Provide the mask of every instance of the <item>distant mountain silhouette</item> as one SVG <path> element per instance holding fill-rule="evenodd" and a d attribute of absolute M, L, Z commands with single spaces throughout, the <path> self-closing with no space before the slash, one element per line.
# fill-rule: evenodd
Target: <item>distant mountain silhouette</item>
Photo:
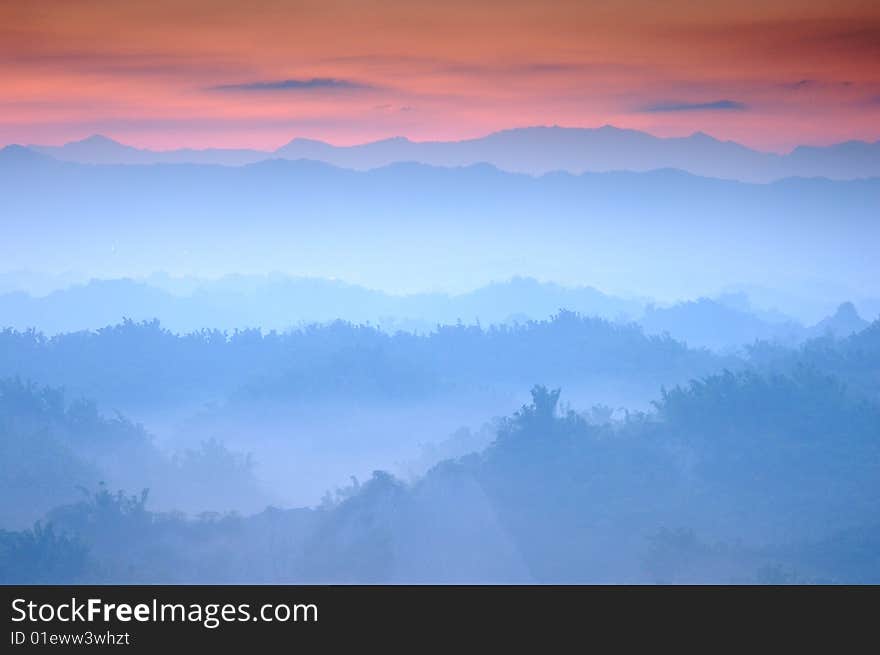
<path fill-rule="evenodd" d="M 32 147 L 35 151 L 43 153 L 64 161 L 76 161 L 84 163 L 135 163 L 144 158 L 146 153 L 136 148 L 118 142 L 102 135 L 94 135 L 82 140 L 68 143 L 56 148 L 51 148 Z"/>
<path fill-rule="evenodd" d="M 32 145 L 27 147 L 35 152 L 49 156 L 62 161 L 91 164 L 142 164 L 175 163 L 211 164 L 238 166 L 258 162 L 273 158 L 272 152 L 244 149 L 180 149 L 160 151 L 132 147 L 102 135 L 94 135 L 87 138 L 57 146 L 46 146 Z"/>
<path fill-rule="evenodd" d="M 681 303 L 665 308 L 649 307 L 641 322 L 648 334 L 667 333 L 693 347 L 705 347 L 718 350 L 735 348 L 761 339 L 792 346 L 804 338 L 804 328 L 794 321 L 774 322 L 763 320 L 750 311 L 732 307 L 711 299 L 701 298 L 695 301 Z"/>
<path fill-rule="evenodd" d="M 459 321 L 486 326 L 544 320 L 562 310 L 618 321 L 639 323 L 647 334 L 666 334 L 693 347 L 729 352 L 760 339 L 791 347 L 813 337 L 845 338 L 868 327 L 851 302 L 842 303 L 834 314 L 808 328 L 784 316 L 772 321 L 752 310 L 744 298 L 745 307 L 732 307 L 721 300 L 702 298 L 661 308 L 640 300 L 618 298 L 589 287 L 568 287 L 524 277 L 493 283 L 464 294 L 428 293 L 394 295 L 334 280 L 274 275 L 230 275 L 214 280 L 191 281 L 195 289 L 178 294 L 154 285 L 150 280 L 96 279 L 37 297 L 23 292 L 0 293 L 0 329 L 10 327 L 21 330 L 34 328 L 49 334 L 93 330 L 119 322 L 124 317 L 138 321 L 158 318 L 165 327 L 179 333 L 215 328 L 229 330 L 252 327 L 279 331 L 307 323 L 341 320 L 376 325 L 390 332 L 401 330 L 425 333 Z"/>
<path fill-rule="evenodd" d="M 869 326 L 869 322 L 863 319 L 858 313 L 852 302 L 845 302 L 840 305 L 834 314 L 822 320 L 810 329 L 810 335 L 819 337 L 829 335 L 838 338 L 846 337 L 863 330 Z"/>
<path fill-rule="evenodd" d="M 0 259 L 7 270 L 27 269 L 84 270 L 99 278 L 155 271 L 280 271 L 317 277 L 337 277 L 370 287 L 402 292 L 431 288 L 466 289 L 519 275 L 574 284 L 582 280 L 606 289 L 632 289 L 645 296 L 694 297 L 734 283 L 753 284 L 770 280 L 784 292 L 784 280 L 801 280 L 821 274 L 866 294 L 880 273 L 875 251 L 880 235 L 880 179 L 847 181 L 789 179 L 765 185 L 698 177 L 679 171 L 528 175 L 505 172 L 486 164 L 446 168 L 403 162 L 361 173 L 314 161 L 271 160 L 240 167 L 204 165 L 80 165 L 12 147 L 0 151 L 0 195 L 4 203 Z"/>
<path fill-rule="evenodd" d="M 397 296 L 332 280 L 290 277 L 277 274 L 269 276 L 230 275 L 213 281 L 202 281 L 192 293 L 178 295 L 132 279 L 93 280 L 39 297 L 20 292 L 0 294 L 0 329 L 7 327 L 22 329 L 33 327 L 51 334 L 98 328 L 115 323 L 126 317 L 137 321 L 157 318 L 168 328 L 178 332 L 194 331 L 204 328 L 230 329 L 252 327 L 282 330 L 304 323 L 343 320 L 376 324 L 390 330 L 403 329 L 429 332 L 439 324 L 452 324 L 459 320 L 469 323 L 495 324 L 546 319 L 561 309 L 567 309 L 591 316 L 637 318 L 643 309 L 641 303 L 604 294 L 590 287 L 569 288 L 524 278 L 489 285 L 464 294 L 427 293 Z"/>
<path fill-rule="evenodd" d="M 705 176 L 756 182 L 765 182 L 793 176 L 845 179 L 880 176 L 880 143 L 850 142 L 827 146 L 801 146 L 784 155 L 758 151 L 731 141 L 722 141 L 700 132 L 684 137 L 660 138 L 644 132 L 607 126 L 596 128 L 530 127 L 499 131 L 480 138 L 452 141 L 417 142 L 398 137 L 352 146 L 336 146 L 317 140 L 297 138 L 274 151 L 243 149 L 187 149 L 156 151 L 133 148 L 99 135 L 60 146 L 30 146 L 33 150 L 62 160 L 83 163 L 147 164 L 160 163 L 187 163 L 243 165 L 274 158 L 315 160 L 357 170 L 367 170 L 399 162 L 415 162 L 439 166 L 466 166 L 479 163 L 488 163 L 505 171 L 538 174 L 561 170 L 573 173 L 613 171 L 645 171 L 667 168 L 674 168 Z"/>
<path fill-rule="evenodd" d="M 7 168 L 22 166 L 36 165 L 45 166 L 51 165 L 51 161 L 44 155 L 28 147 L 12 144 L 0 149 L 0 166 Z"/>

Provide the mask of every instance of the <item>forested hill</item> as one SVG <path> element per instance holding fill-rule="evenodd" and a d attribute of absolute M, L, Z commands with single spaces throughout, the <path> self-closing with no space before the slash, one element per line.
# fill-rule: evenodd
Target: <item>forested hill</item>
<path fill-rule="evenodd" d="M 830 336 L 818 337 L 807 342 L 798 349 L 790 349 L 766 342 L 757 342 L 747 349 L 749 360 L 755 366 L 768 371 L 789 373 L 800 368 L 808 368 L 823 372 L 843 382 L 850 390 L 873 400 L 880 400 L 880 320 L 876 320 L 864 329 L 843 339 L 836 339 Z"/>
<path fill-rule="evenodd" d="M 880 578 L 880 493 L 875 482 L 880 471 L 880 407 L 851 395 L 833 378 L 803 370 L 791 376 L 724 372 L 663 393 L 653 412 L 632 414 L 620 422 L 597 421 L 558 406 L 559 392 L 539 386 L 532 389 L 532 401 L 500 424 L 494 444 L 481 453 L 442 462 L 421 479 L 409 484 L 382 472 L 340 491 L 319 508 L 281 511 L 274 508 L 250 517 L 206 515 L 194 520 L 150 511 L 142 497 L 98 491 L 95 496 L 50 512 L 48 522 L 29 531 L 0 533 L 0 577 L 3 581 L 204 582 L 394 583 L 407 582 L 687 582 L 694 583 L 877 582 Z"/>
<path fill-rule="evenodd" d="M 880 508 L 880 408 L 849 396 L 832 378 L 801 372 L 791 377 L 722 373 L 667 392 L 657 403 L 656 413 L 633 415 L 621 424 L 596 424 L 573 412 L 557 411 L 558 392 L 535 387 L 532 402 L 502 425 L 495 443 L 483 453 L 440 464 L 412 487 L 380 473 L 326 516 L 305 552 L 308 579 L 342 581 L 480 580 L 495 582 L 756 582 L 765 566 L 777 566 L 803 580 L 867 581 L 880 579 L 878 512 Z M 832 540 L 853 529 L 862 531 L 862 550 L 858 555 L 837 545 L 811 551 L 809 544 Z"/>
<path fill-rule="evenodd" d="M 15 376 L 65 388 L 72 393 L 107 402 L 136 401 L 142 403 L 184 402 L 250 392 L 263 398 L 314 399 L 329 395 L 340 397 L 358 396 L 389 400 L 490 385 L 528 386 L 538 380 L 572 383 L 610 379 L 635 381 L 654 388 L 716 370 L 723 364 L 735 365 L 735 360 L 688 348 L 667 336 L 646 336 L 636 324 L 620 324 L 563 311 L 549 320 L 489 327 L 458 325 L 439 326 L 426 336 L 402 332 L 391 335 L 373 327 L 340 322 L 313 325 L 283 333 L 248 330 L 229 333 L 209 329 L 180 336 L 162 328 L 157 321 L 136 323 L 129 321 L 97 330 L 46 337 L 36 331 L 0 331 L 0 377 Z"/>
<path fill-rule="evenodd" d="M 155 324 L 126 323 L 101 331 L 45 339 L 34 333 L 3 333 L 3 365 L 98 391 L 108 398 L 155 394 L 153 376 L 180 395 L 209 382 L 243 404 L 277 398 L 282 405 L 319 398 L 328 385 L 336 398 L 414 398 L 443 386 L 506 383 L 531 387 L 531 400 L 496 424 L 489 447 L 441 461 L 410 481 L 380 470 L 364 483 L 356 481 L 309 508 L 252 512 L 262 497 L 248 459 L 211 442 L 173 458 L 155 447 L 145 430 L 120 416 L 108 418 L 89 402 L 68 401 L 60 391 L 13 380 L 0 384 L 0 473 L 9 492 L 2 519 L 16 530 L 0 531 L 0 581 L 173 582 L 873 582 L 880 580 L 880 397 L 880 322 L 844 339 L 818 338 L 795 350 L 757 343 L 746 360 L 726 360 L 666 339 L 646 337 L 639 329 L 561 312 L 551 321 L 501 328 L 450 326 L 424 337 L 338 323 L 281 334 L 170 334 Z M 557 388 L 521 383 L 525 375 L 575 381 L 591 375 L 608 385 L 620 376 L 661 377 L 676 368 L 691 381 L 656 385 L 652 409 L 617 413 L 608 407 L 571 406 Z M 201 503 L 249 504 L 247 516 L 209 512 L 194 517 L 155 511 L 149 503 L 170 495 Z M 35 529 L 20 530 L 27 509 L 59 503 Z M 347 443 L 349 448 L 374 447 L 382 440 L 359 429 Z M 291 457 L 284 463 L 287 475 L 303 476 L 311 466 Z M 323 409 L 316 414 L 329 426 L 336 415 Z M 93 492 L 74 503 L 77 484 Z M 312 444 L 329 438 L 315 431 Z"/>

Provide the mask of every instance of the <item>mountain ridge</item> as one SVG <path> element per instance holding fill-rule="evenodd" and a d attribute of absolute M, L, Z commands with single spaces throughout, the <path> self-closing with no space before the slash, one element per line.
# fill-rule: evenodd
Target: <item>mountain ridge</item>
<path fill-rule="evenodd" d="M 102 276 L 158 270 L 200 272 L 273 269 L 322 277 L 338 277 L 374 287 L 402 291 L 441 286 L 451 289 L 472 287 L 489 280 L 521 275 L 570 283 L 585 279 L 603 288 L 629 288 L 654 297 L 690 297 L 733 284 L 757 284 L 773 278 L 780 289 L 793 292 L 820 270 L 835 284 L 850 288 L 859 296 L 874 295 L 880 179 L 843 181 L 796 179 L 760 185 L 699 176 L 679 171 L 528 175 L 508 173 L 487 164 L 450 168 L 414 163 L 399 163 L 368 171 L 356 171 L 321 162 L 276 159 L 242 167 L 211 165 L 87 165 L 62 162 L 19 149 L 0 152 L 0 193 L 4 198 L 4 239 L 0 240 L 0 258 L 8 269 L 33 268 L 38 256 L 51 259 L 58 270 L 84 270 Z M 687 274 L 668 272 L 662 264 L 673 256 Z M 746 272 L 739 264 L 745 256 L 751 263 Z"/>
<path fill-rule="evenodd" d="M 675 168 L 702 176 L 753 182 L 767 182 L 790 177 L 827 177 L 831 179 L 851 179 L 880 176 L 880 142 L 850 141 L 824 146 L 801 145 L 784 154 L 760 151 L 731 140 L 722 140 L 700 131 L 677 137 L 659 137 L 642 131 L 605 125 L 595 128 L 540 126 L 504 129 L 479 137 L 454 141 L 415 141 L 398 136 L 347 146 L 339 146 L 315 139 L 296 137 L 274 150 L 221 148 L 158 150 L 136 148 L 99 134 L 58 146 L 28 145 L 31 150 L 57 159 L 79 163 L 131 164 L 183 163 L 241 166 L 275 158 L 290 159 L 312 159 L 355 170 L 369 170 L 398 162 L 409 161 L 446 167 L 488 163 L 504 171 L 538 175 L 559 170 L 573 173 L 627 170 L 642 172 L 663 168 Z"/>
<path fill-rule="evenodd" d="M 428 334 L 443 326 L 459 324 L 491 326 L 512 325 L 544 320 L 562 311 L 621 324 L 638 323 L 647 335 L 668 335 L 693 347 L 728 352 L 759 340 L 791 346 L 819 337 L 845 338 L 870 326 L 851 302 L 845 302 L 813 325 L 783 315 L 773 316 L 752 307 L 746 297 L 699 298 L 658 306 L 653 301 L 609 294 L 588 285 L 568 286 L 522 277 L 493 282 L 464 293 L 425 292 L 397 295 L 336 280 L 271 274 L 264 276 L 232 275 L 216 280 L 204 280 L 188 293 L 175 293 L 159 280 L 123 278 L 93 279 L 39 297 L 20 290 L 0 294 L 0 329 L 35 330 L 50 335 L 100 329 L 126 318 L 136 322 L 156 320 L 179 335 L 206 329 L 235 330 L 253 328 L 284 331 L 305 325 L 328 324 L 338 320 L 377 327 L 390 333 L 401 331 Z"/>

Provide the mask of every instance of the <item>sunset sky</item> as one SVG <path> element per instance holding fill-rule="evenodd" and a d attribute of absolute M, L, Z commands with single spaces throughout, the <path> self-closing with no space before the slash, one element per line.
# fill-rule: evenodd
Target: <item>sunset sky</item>
<path fill-rule="evenodd" d="M 767 150 L 785 150 L 799 143 L 822 144 L 853 139 L 880 140 L 880 2 L 855 0 L 824 2 L 774 0 L 729 2 L 655 1 L 506 2 L 483 0 L 317 0 L 313 1 L 151 0 L 0 0 L 0 143 L 61 143 L 99 133 L 142 147 L 277 147 L 297 136 L 348 144 L 398 135 L 418 140 L 467 138 L 506 128 L 531 125 L 599 126 L 605 124 L 642 129 L 658 135 L 686 135 L 698 130 Z"/>

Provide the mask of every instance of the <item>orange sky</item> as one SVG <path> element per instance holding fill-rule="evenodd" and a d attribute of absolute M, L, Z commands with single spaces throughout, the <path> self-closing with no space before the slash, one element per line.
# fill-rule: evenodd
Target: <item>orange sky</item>
<path fill-rule="evenodd" d="M 157 148 L 227 146 L 274 148 L 299 135 L 344 144 L 401 134 L 417 140 L 473 137 L 502 128 L 530 125 L 596 126 L 608 123 L 664 135 L 682 135 L 698 130 L 764 149 L 783 150 L 797 144 L 880 138 L 880 2 L 856 0 L 824 2 L 774 0 L 729 2 L 657 1 L 504 2 L 497 0 L 317 0 L 311 1 L 233 0 L 0 0 L 0 143 L 59 143 L 100 132 L 131 144 Z"/>

